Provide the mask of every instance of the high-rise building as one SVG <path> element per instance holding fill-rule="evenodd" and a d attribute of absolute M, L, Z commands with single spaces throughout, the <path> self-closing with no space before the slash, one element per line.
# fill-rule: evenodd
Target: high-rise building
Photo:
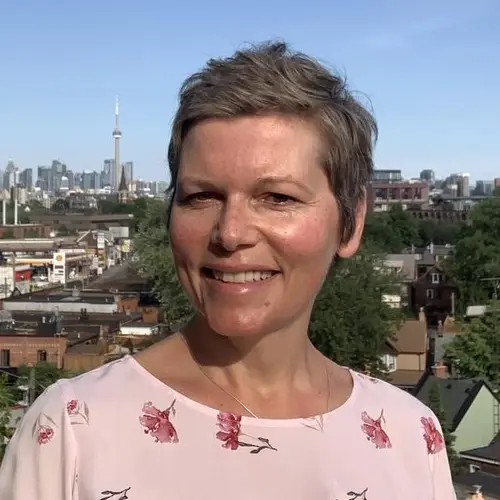
<path fill-rule="evenodd" d="M 425 169 L 420 172 L 420 180 L 422 180 L 427 182 L 431 184 L 434 184 L 435 180 L 435 174 L 434 170 L 430 169 Z"/>
<path fill-rule="evenodd" d="M 19 177 L 19 171 L 12 160 L 9 160 L 3 175 L 3 188 L 9 190 L 17 186 L 20 180 Z"/>
<path fill-rule="evenodd" d="M 104 159 L 104 165 L 103 170 L 101 174 L 102 187 L 108 186 L 113 187 L 115 183 L 114 184 L 115 168 L 115 159 Z"/>
<path fill-rule="evenodd" d="M 387 170 L 377 169 L 373 171 L 372 182 L 401 182 L 403 179 L 401 170 Z"/>
<path fill-rule="evenodd" d="M 125 175 L 126 182 L 129 190 L 130 190 L 130 186 L 133 180 L 133 168 L 134 166 L 132 161 L 128 161 L 123 164 L 123 168 Z"/>
<path fill-rule="evenodd" d="M 33 187 L 33 169 L 31 168 L 27 168 L 22 171 L 20 177 L 20 184 L 22 184 L 24 188 L 25 187 L 27 191 L 32 191 Z"/>
<path fill-rule="evenodd" d="M 114 145 L 115 146 L 114 169 L 113 181 L 112 186 L 113 190 L 117 192 L 121 178 L 122 168 L 120 161 L 120 144 L 121 132 L 119 128 L 119 102 L 117 97 L 115 107 L 115 126 L 113 131 Z"/>

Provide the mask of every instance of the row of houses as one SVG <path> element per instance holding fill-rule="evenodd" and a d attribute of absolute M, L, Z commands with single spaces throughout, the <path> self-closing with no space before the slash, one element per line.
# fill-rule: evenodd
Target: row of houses
<path fill-rule="evenodd" d="M 154 335 L 162 335 L 164 328 L 159 317 L 159 305 L 142 277 L 137 275 L 130 264 L 111 269 L 92 283 L 89 288 L 52 288 L 30 293 L 15 295 L 3 300 L 0 315 L 0 371 L 14 373 L 21 366 L 33 366 L 40 362 L 48 362 L 72 372 L 81 372 L 91 370 L 120 355 L 127 349 Z"/>
<path fill-rule="evenodd" d="M 500 404 L 498 391 L 486 379 L 461 379 L 454 374 L 444 362 L 446 347 L 456 336 L 462 334 L 458 330 L 452 317 L 448 317 L 437 327 L 428 326 L 425 313 L 421 309 L 418 319 L 410 319 L 404 322 L 392 338 L 387 340 L 383 357 L 388 381 L 411 394 L 428 406 L 431 402 L 430 393 L 437 388 L 448 429 L 455 437 L 454 449 L 459 455 L 465 465 L 464 472 L 456 478 L 458 498 L 466 498 L 476 485 L 481 485 L 484 499 L 500 499 Z M 476 308 L 471 308 L 471 314 L 476 315 Z M 483 308 L 480 313 L 487 313 Z"/>

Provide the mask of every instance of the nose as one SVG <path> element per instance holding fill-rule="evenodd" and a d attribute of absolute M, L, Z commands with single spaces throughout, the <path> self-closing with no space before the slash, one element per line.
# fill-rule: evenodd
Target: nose
<path fill-rule="evenodd" d="M 241 248 L 253 246 L 259 241 L 259 232 L 256 226 L 255 217 L 248 204 L 243 200 L 227 200 L 220 211 L 212 232 L 211 238 L 211 242 L 221 247 L 228 252 L 233 252 Z"/>

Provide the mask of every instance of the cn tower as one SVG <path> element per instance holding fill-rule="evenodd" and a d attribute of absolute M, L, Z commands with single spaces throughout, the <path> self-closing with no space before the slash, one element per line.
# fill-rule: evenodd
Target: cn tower
<path fill-rule="evenodd" d="M 119 101 L 117 96 L 115 107 L 115 126 L 113 131 L 113 135 L 115 148 L 115 158 L 114 156 L 115 164 L 115 170 L 113 178 L 112 187 L 114 191 L 118 191 L 119 184 L 121 179 L 122 169 L 120 161 L 120 144 L 121 132 L 119 128 Z"/>

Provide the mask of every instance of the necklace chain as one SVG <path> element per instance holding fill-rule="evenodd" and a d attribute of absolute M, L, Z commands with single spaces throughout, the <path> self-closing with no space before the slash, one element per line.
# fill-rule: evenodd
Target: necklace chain
<path fill-rule="evenodd" d="M 206 372 L 202 366 L 196 359 L 193 354 L 184 336 L 185 335 L 180 334 L 181 339 L 185 344 L 193 360 L 202 374 L 203 374 L 205 378 L 237 403 L 250 415 L 255 418 L 259 418 L 252 410 L 233 394 L 227 390 L 210 377 Z M 326 397 L 326 406 L 325 413 L 328 413 L 329 409 L 330 397 L 330 379 L 326 360 L 326 358 L 324 362 L 326 381 L 327 390 Z"/>

